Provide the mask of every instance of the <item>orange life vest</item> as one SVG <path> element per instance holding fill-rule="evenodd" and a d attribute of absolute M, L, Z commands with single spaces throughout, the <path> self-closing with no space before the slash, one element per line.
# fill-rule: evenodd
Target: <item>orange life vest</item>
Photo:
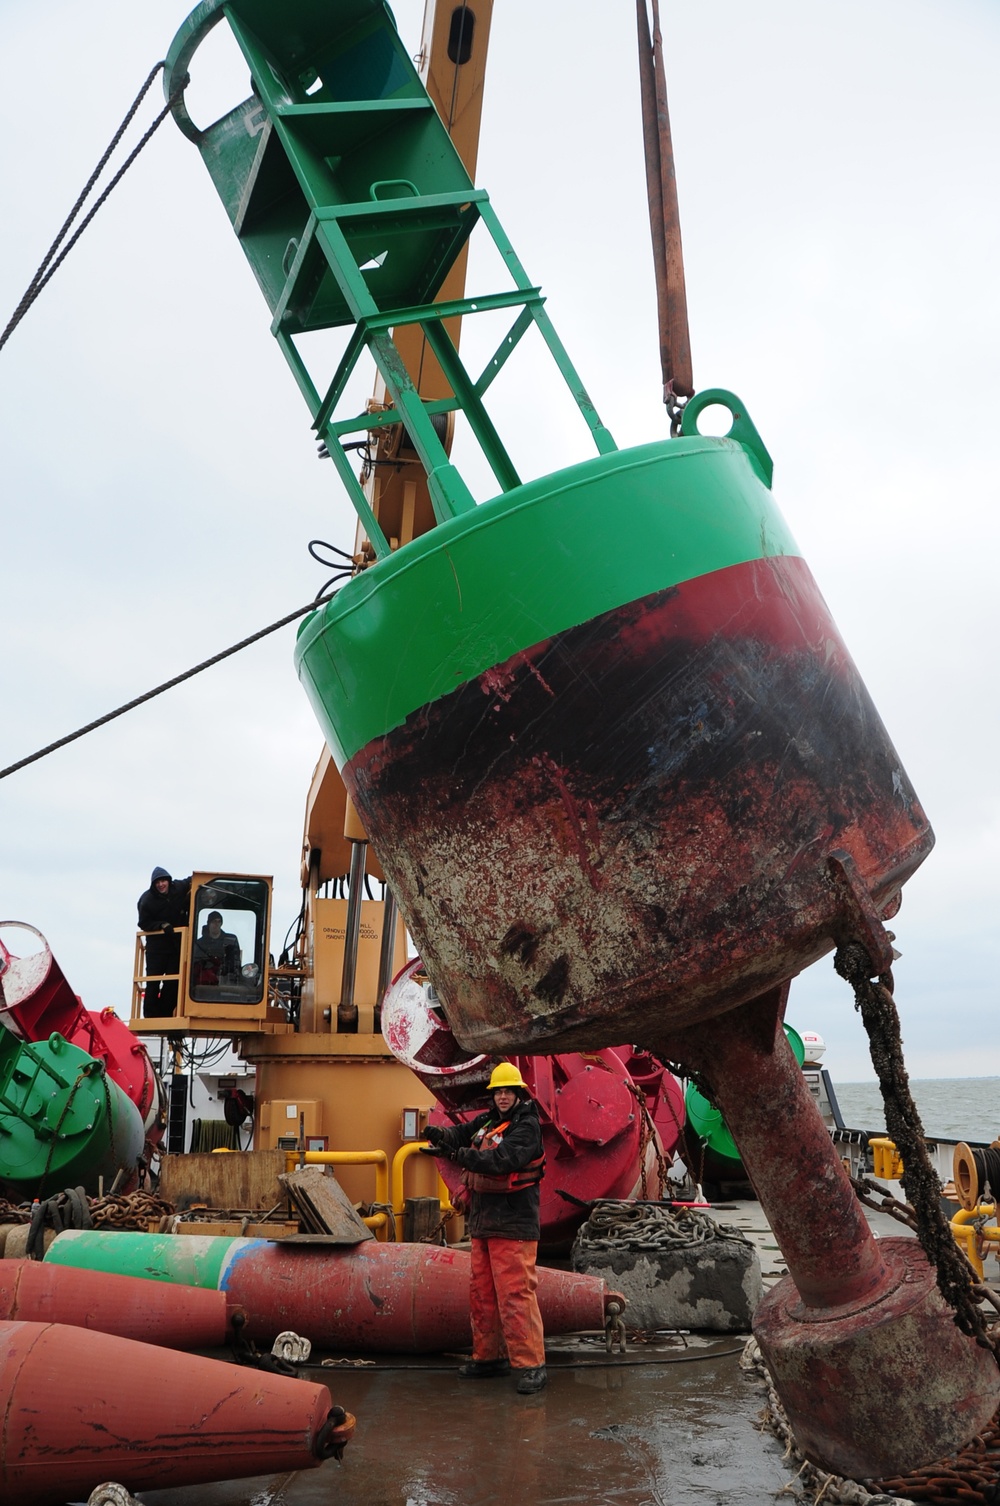
<path fill-rule="evenodd" d="M 523 1167 L 510 1173 L 498 1176 L 490 1176 L 465 1169 L 462 1173 L 462 1181 L 472 1192 L 505 1193 L 523 1190 L 540 1182 L 544 1174 L 545 1158 L 543 1153 Z M 473 1148 L 479 1150 L 494 1150 L 501 1144 L 504 1133 L 510 1128 L 511 1121 L 505 1121 L 495 1126 L 484 1125 L 473 1138 Z"/>

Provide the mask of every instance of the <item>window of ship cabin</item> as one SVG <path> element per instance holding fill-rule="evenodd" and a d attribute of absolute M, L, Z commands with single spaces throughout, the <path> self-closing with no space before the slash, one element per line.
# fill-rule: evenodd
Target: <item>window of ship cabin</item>
<path fill-rule="evenodd" d="M 197 887 L 191 907 L 191 965 L 189 995 L 194 1001 L 210 1003 L 258 1004 L 262 1001 L 265 982 L 265 953 L 267 934 L 268 885 L 261 880 L 228 878 L 221 876 Z"/>

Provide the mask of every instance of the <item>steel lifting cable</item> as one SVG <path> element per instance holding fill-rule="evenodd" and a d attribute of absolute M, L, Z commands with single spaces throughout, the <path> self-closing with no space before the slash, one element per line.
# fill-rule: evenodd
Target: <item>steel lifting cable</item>
<path fill-rule="evenodd" d="M 116 147 L 120 141 L 157 76 L 166 65 L 161 60 L 151 70 L 129 110 L 79 196 L 30 282 L 0 338 L 0 350 L 4 346 L 12 333 L 126 172 L 142 151 L 181 95 L 189 80 L 185 75 L 142 138 L 96 201 L 65 246 L 59 251 L 60 246 Z"/>
<path fill-rule="evenodd" d="M 231 656 L 312 611 L 331 598 L 327 596 L 321 596 L 266 627 L 108 713 L 5 768 L 0 770 L 0 780 L 82 737 Z"/>
<path fill-rule="evenodd" d="M 979 1192 L 978 1200 L 982 1202 L 990 1200 L 990 1193 L 994 1202 L 1000 1200 L 1000 1142 L 996 1140 L 982 1150 L 968 1147 L 975 1170 Z"/>

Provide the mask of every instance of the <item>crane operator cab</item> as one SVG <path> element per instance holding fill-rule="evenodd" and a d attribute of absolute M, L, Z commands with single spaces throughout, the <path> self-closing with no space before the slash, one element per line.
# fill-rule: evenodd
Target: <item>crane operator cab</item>
<path fill-rule="evenodd" d="M 130 1026 L 138 1034 L 207 1035 L 278 1033 L 292 1029 L 284 1010 L 269 1003 L 270 983 L 269 932 L 272 882 L 269 877 L 204 873 L 192 874 L 188 923 L 173 929 L 178 942 L 169 974 L 147 968 L 147 955 L 158 956 L 157 948 L 148 948 L 149 935 L 137 934 Z"/>

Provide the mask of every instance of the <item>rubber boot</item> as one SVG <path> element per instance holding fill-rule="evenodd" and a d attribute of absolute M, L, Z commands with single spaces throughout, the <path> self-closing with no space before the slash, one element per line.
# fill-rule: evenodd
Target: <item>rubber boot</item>
<path fill-rule="evenodd" d="M 459 1377 L 465 1379 L 484 1379 L 496 1377 L 510 1373 L 510 1361 L 505 1357 L 499 1357 L 493 1360 L 483 1361 L 472 1360 L 460 1366 L 458 1372 Z"/>
<path fill-rule="evenodd" d="M 547 1385 L 547 1378 L 546 1367 L 543 1365 L 519 1370 L 516 1386 L 517 1392 L 523 1394 L 531 1394 L 542 1390 Z"/>

